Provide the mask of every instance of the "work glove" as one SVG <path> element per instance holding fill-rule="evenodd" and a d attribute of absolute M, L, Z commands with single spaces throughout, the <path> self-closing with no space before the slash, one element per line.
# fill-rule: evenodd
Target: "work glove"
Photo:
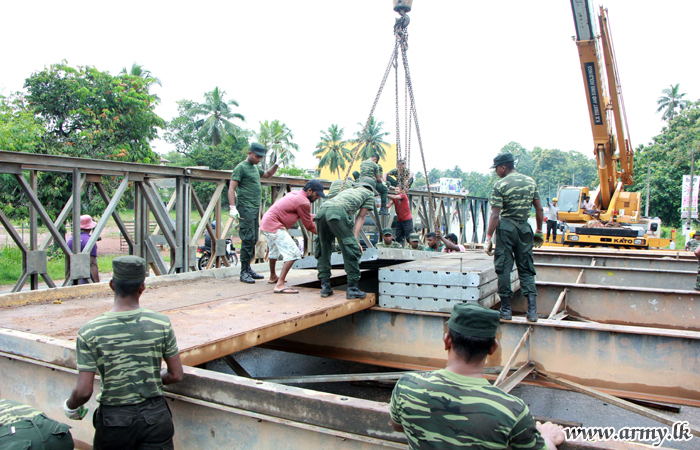
<path fill-rule="evenodd" d="M 230 204 L 229 209 L 230 216 L 233 220 L 237 222 L 239 219 L 239 213 L 236 207 L 237 206 L 231 205 Z"/>
<path fill-rule="evenodd" d="M 485 243 L 485 250 L 484 250 L 487 255 L 492 256 L 494 255 L 495 245 L 495 235 L 491 238 L 487 237 Z"/>
<path fill-rule="evenodd" d="M 88 410 L 89 409 L 82 405 L 75 409 L 68 408 L 67 403 L 67 398 L 64 402 L 63 407 L 64 413 L 68 419 L 75 420 L 82 420 L 87 414 Z"/>
<path fill-rule="evenodd" d="M 533 240 L 533 245 L 535 248 L 539 248 L 543 245 L 544 241 L 544 237 L 541 231 L 536 233 L 535 234 Z"/>

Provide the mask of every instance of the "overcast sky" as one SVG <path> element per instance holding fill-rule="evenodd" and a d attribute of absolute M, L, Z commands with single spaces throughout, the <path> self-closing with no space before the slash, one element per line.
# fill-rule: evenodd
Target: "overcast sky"
<path fill-rule="evenodd" d="M 163 99 L 156 112 L 167 121 L 175 115 L 177 99 L 202 100 L 203 94 L 217 86 L 240 103 L 238 111 L 247 117 L 245 127 L 256 128 L 261 120 L 279 119 L 290 127 L 300 148 L 297 166 L 313 168 L 316 160 L 311 156 L 321 131 L 336 122 L 350 138 L 366 119 L 393 47 L 394 14 L 391 0 L 300 0 L 168 2 L 162 1 L 41 1 L 1 3 L 3 63 L 0 67 L 0 94 L 21 90 L 25 77 L 65 58 L 70 65 L 91 65 L 114 74 L 136 61 L 163 81 L 154 91 Z M 576 47 L 571 37 L 576 34 L 569 0 L 499 1 L 415 0 L 411 14 L 409 59 L 427 165 L 443 169 L 459 165 L 464 171 L 487 171 L 493 157 L 507 143 L 514 140 L 530 150 L 535 146 L 593 153 L 585 94 Z M 607 0 L 603 4 L 608 8 L 633 145 L 646 144 L 664 126 L 655 104 L 663 89 L 678 82 L 690 101 L 700 97 L 699 61 L 695 52 L 700 2 L 688 0 Z M 387 140 L 394 142 L 394 81 L 386 89 L 375 115 L 391 133 Z M 412 169 L 420 171 L 418 149 L 413 139 Z M 171 149 L 164 142 L 153 143 L 159 153 Z"/>

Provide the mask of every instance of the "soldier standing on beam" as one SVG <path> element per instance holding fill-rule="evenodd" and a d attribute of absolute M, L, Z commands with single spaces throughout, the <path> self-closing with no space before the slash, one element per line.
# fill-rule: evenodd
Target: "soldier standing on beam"
<path fill-rule="evenodd" d="M 388 190 L 383 181 L 382 176 L 383 169 L 378 163 L 379 159 L 379 155 L 375 153 L 368 159 L 362 162 L 360 166 L 360 175 L 362 178 L 367 177 L 373 180 L 374 186 L 376 190 L 380 195 L 381 201 L 381 207 L 379 213 L 381 215 L 390 215 L 387 210 L 388 200 Z"/>
<path fill-rule="evenodd" d="M 536 271 L 534 266 L 533 247 L 541 247 L 544 241 L 542 226 L 544 214 L 536 184 L 532 178 L 516 172 L 514 166 L 514 159 L 512 153 L 503 153 L 494 158 L 493 168 L 500 179 L 495 183 L 493 193 L 490 200 L 492 208 L 485 245 L 487 254 L 493 255 L 495 246 L 495 269 L 498 276 L 498 293 L 501 300 L 500 318 L 506 320 L 511 320 L 512 316 L 510 303 L 513 295 L 511 284 L 511 274 L 514 260 L 518 271 L 522 294 L 528 299 L 527 320 L 533 322 L 537 321 L 536 291 L 535 280 Z M 534 234 L 528 220 L 531 206 L 535 207 L 537 229 Z"/>
<path fill-rule="evenodd" d="M 255 246 L 258 240 L 259 230 L 259 215 L 262 196 L 262 189 L 260 178 L 270 178 L 276 173 L 278 166 L 277 162 L 265 172 L 257 166 L 264 158 L 267 150 L 262 144 L 255 142 L 250 145 L 247 158 L 234 168 L 229 186 L 228 197 L 230 208 L 230 216 L 236 222 L 240 220 L 239 235 L 241 239 L 240 259 L 241 263 L 240 281 L 247 283 L 255 283 L 254 279 L 264 279 L 262 275 L 257 274 L 251 267 L 251 261 L 255 252 Z"/>
<path fill-rule="evenodd" d="M 343 257 L 348 284 L 346 295 L 346 299 L 365 298 L 366 294 L 357 287 L 360 279 L 360 260 L 362 253 L 358 237 L 365 220 L 366 213 L 372 208 L 376 214 L 374 181 L 370 178 L 364 177 L 352 188 L 347 188 L 331 199 L 324 202 L 315 218 L 318 235 L 318 244 L 315 251 L 317 261 L 318 277 L 321 282 L 321 297 L 327 297 L 333 294 L 330 282 L 331 272 L 331 254 L 334 248 L 334 240 L 337 238 Z"/>

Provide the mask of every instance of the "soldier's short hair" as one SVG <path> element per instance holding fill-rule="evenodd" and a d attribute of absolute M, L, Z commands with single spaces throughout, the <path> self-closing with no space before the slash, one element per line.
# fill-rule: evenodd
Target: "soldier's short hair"
<path fill-rule="evenodd" d="M 486 338 L 480 337 L 468 336 L 448 328 L 448 333 L 452 341 L 452 345 L 455 352 L 460 358 L 467 362 L 478 361 L 485 358 L 495 342 L 495 337 Z"/>
<path fill-rule="evenodd" d="M 124 281 L 115 279 L 112 279 L 112 284 L 115 294 L 121 297 L 125 297 L 137 294 L 139 288 L 143 285 L 145 279 L 137 280 Z"/>
<path fill-rule="evenodd" d="M 380 158 L 378 153 L 373 153 L 371 156 L 371 158 L 376 158 L 378 161 Z"/>
<path fill-rule="evenodd" d="M 427 238 L 425 239 L 430 238 L 436 238 L 437 236 L 435 232 L 430 232 L 428 233 L 427 233 L 425 237 Z"/>

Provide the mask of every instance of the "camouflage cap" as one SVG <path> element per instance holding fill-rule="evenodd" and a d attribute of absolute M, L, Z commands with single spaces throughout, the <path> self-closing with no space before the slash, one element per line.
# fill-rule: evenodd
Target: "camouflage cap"
<path fill-rule="evenodd" d="M 375 186 L 375 181 L 370 177 L 361 177 L 356 185 L 357 186 L 364 186 L 372 189 L 374 195 L 378 195 Z"/>
<path fill-rule="evenodd" d="M 382 235 L 394 235 L 393 230 L 394 229 L 386 227 L 388 228 L 383 228 L 382 233 Z"/>
<path fill-rule="evenodd" d="M 256 153 L 259 156 L 265 156 L 267 149 L 261 144 L 257 142 L 253 142 L 249 147 L 249 151 Z"/>
<path fill-rule="evenodd" d="M 146 262 L 143 258 L 131 255 L 124 256 L 120 256 L 112 260 L 113 272 L 113 279 L 121 281 L 135 281 L 144 280 L 148 274 L 148 270 Z"/>
<path fill-rule="evenodd" d="M 412 242 L 420 242 L 420 237 L 418 233 L 411 233 L 409 237 L 409 240 Z"/>
<path fill-rule="evenodd" d="M 498 165 L 502 165 L 510 163 L 514 163 L 514 158 L 512 154 L 510 153 L 502 153 L 495 157 L 493 161 L 493 165 L 491 167 L 492 169 L 497 167 Z"/>
<path fill-rule="evenodd" d="M 468 336 L 486 338 L 491 338 L 496 336 L 498 326 L 500 322 L 500 315 L 498 311 L 492 310 L 473 303 L 457 303 L 451 312 L 451 316 L 447 323 L 450 329 L 457 332 Z"/>

